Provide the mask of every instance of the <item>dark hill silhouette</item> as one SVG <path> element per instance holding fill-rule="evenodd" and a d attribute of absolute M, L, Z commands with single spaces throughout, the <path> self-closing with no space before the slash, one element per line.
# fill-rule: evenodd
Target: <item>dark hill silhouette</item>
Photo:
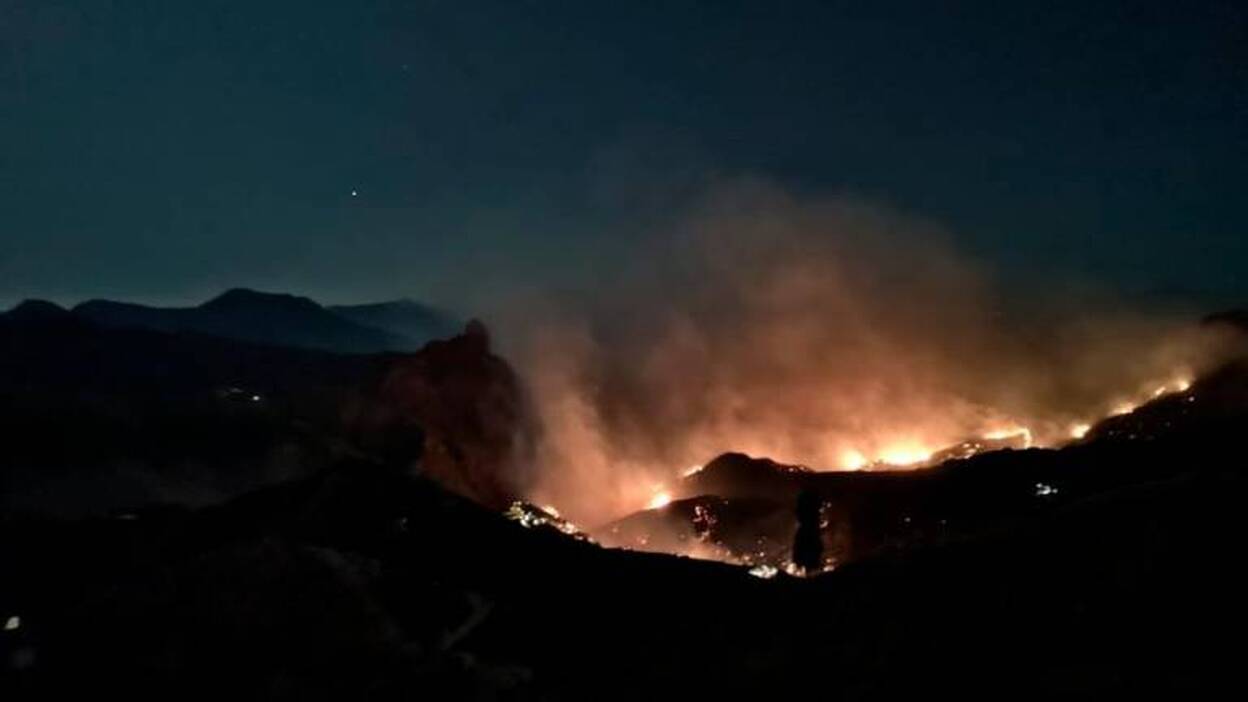
<path fill-rule="evenodd" d="M 407 299 L 397 301 L 354 305 L 335 305 L 327 307 L 334 314 L 359 324 L 399 335 L 418 345 L 432 340 L 446 338 L 454 335 L 463 327 L 463 323 L 447 313 L 432 307 Z"/>
<path fill-rule="evenodd" d="M 413 354 L 348 355 L 254 344 L 205 335 L 103 327 L 37 304 L 0 319 L 0 573 L 0 699 L 409 699 L 611 700 L 670 699 L 1135 698 L 1163 692 L 1178 699 L 1205 699 L 1239 684 L 1240 654 L 1233 642 L 1245 615 L 1243 435 L 1248 424 L 1248 366 L 1239 362 L 1200 379 L 1184 394 L 1166 397 L 1094 428 L 1084 440 L 1060 450 L 1002 450 L 914 472 L 817 473 L 739 454 L 727 455 L 684 481 L 674 503 L 643 516 L 688 525 L 690 537 L 744 550 L 775 520 L 782 552 L 791 545 L 795 494 L 807 488 L 828 502 L 825 544 L 842 566 L 820 577 L 756 579 L 737 566 L 599 547 L 548 528 L 527 528 L 482 505 L 507 499 L 503 457 L 525 448 L 504 429 L 524 412 L 515 377 L 491 351 L 482 325 Z M 63 505 L 77 500 L 126 510 L 85 519 L 19 515 L 9 508 L 18 492 Z"/>
<path fill-rule="evenodd" d="M 352 353 L 367 353 L 417 349 L 421 343 L 396 333 L 361 324 L 334 313 L 308 298 L 240 289 L 233 289 L 196 307 L 180 308 L 165 308 L 102 300 L 87 301 L 73 308 L 73 313 L 106 327 L 142 329 L 175 333 L 195 333 L 266 344 Z"/>
<path fill-rule="evenodd" d="M 408 422 L 419 427 L 426 435 L 420 469 L 426 476 L 495 510 L 504 510 L 528 485 L 523 469 L 531 465 L 535 427 L 530 423 L 533 415 L 520 382 L 508 364 L 490 350 L 488 331 L 475 319 L 466 325 L 463 333 L 453 338 L 429 342 L 417 353 L 392 357 L 379 383 L 351 407 L 347 422 L 368 436 L 384 435 Z"/>
<path fill-rule="evenodd" d="M 259 485 L 309 474 L 344 455 L 366 455 L 407 468 L 417 467 L 472 498 L 495 505 L 513 496 L 509 460 L 524 443 L 523 401 L 511 370 L 472 334 L 456 337 L 414 354 L 350 355 L 242 342 L 208 335 L 106 328 L 44 306 L 26 306 L 0 317 L 0 423 L 5 441 L 0 466 L 0 511 L 20 509 L 66 514 L 90 514 L 159 500 L 198 504 L 218 501 Z"/>
<path fill-rule="evenodd" d="M 1204 320 L 1205 324 L 1216 325 L 1224 325 L 1229 326 L 1243 332 L 1248 333 L 1248 308 L 1236 308 L 1207 316 Z"/>
<path fill-rule="evenodd" d="M 548 529 L 526 529 L 434 485 L 373 464 L 347 461 L 314 475 L 197 512 L 168 510 L 76 523 L 25 521 L 0 524 L 0 558 L 7 565 L 0 606 L 23 615 L 24 628 L 0 642 L 7 650 L 36 645 L 39 664 L 14 676 L 32 697 L 59 699 L 103 692 L 133 698 L 357 699 L 367 689 L 371 699 L 635 699 L 648 697 L 733 699 L 813 694 L 838 699 L 938 697 L 1059 699 L 1095 692 L 1114 698 L 1137 695 L 1145 687 L 1200 699 L 1235 681 L 1238 650 L 1216 634 L 1243 619 L 1245 576 L 1237 558 L 1245 531 L 1238 506 L 1245 487 L 1242 470 L 1213 470 L 1115 488 L 972 538 L 867 559 L 815 578 L 758 580 L 722 564 L 596 547 Z M 1188 451 L 1198 466 L 1216 459 L 1228 444 L 1212 434 L 1201 445 L 1174 444 L 1164 455 Z M 1104 466 L 1130 465 L 1113 443 L 1097 462 Z"/>
<path fill-rule="evenodd" d="M 70 312 L 52 302 L 41 300 L 26 300 L 4 313 L 0 313 L 0 320 L 22 323 L 61 323 L 71 316 Z"/>

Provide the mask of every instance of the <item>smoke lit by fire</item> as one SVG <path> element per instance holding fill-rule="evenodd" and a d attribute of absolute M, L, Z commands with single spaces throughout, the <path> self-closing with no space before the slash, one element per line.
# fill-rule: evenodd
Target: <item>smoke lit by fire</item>
<path fill-rule="evenodd" d="M 1006 297 L 991 275 L 944 245 L 945 233 L 932 225 L 841 199 L 806 203 L 754 183 L 722 190 L 660 238 L 665 243 L 643 252 L 585 294 L 554 299 L 547 318 L 526 321 L 530 336 L 515 356 L 533 393 L 543 433 L 533 498 L 552 503 L 582 524 L 602 524 L 630 511 L 661 508 L 673 500 L 672 486 L 721 452 L 736 451 L 820 470 L 914 469 L 985 450 L 1058 445 L 1083 438 L 1100 418 L 1131 411 L 1156 396 L 1187 391 L 1194 377 L 1219 360 L 1220 339 L 1182 319 L 1126 312 L 1116 304 L 1074 304 L 1058 283 L 1024 298 Z"/>

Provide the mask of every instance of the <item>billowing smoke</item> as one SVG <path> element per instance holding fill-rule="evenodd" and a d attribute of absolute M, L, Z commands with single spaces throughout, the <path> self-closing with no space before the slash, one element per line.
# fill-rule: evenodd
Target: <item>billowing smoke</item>
<path fill-rule="evenodd" d="M 1167 388 L 1177 388 L 1216 361 L 1219 341 L 1186 318 L 1126 311 L 1123 305 L 1058 287 L 1035 290 L 1028 297 L 955 251 L 941 228 L 847 198 L 800 199 L 757 182 L 719 186 L 675 224 L 619 264 L 621 270 L 578 295 L 553 296 L 538 319 L 525 319 L 526 335 L 512 353 L 535 397 L 543 432 L 534 500 L 554 504 L 574 519 L 591 525 L 643 506 L 684 471 L 728 450 L 821 469 L 854 469 L 882 464 L 906 465 L 967 438 L 1028 432 L 1028 440 L 1046 446 L 1066 441 L 1084 425 Z"/>

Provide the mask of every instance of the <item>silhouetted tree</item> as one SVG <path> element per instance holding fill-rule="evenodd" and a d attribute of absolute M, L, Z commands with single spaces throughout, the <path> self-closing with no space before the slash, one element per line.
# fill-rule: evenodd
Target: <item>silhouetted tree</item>
<path fill-rule="evenodd" d="M 820 522 L 821 500 L 818 493 L 806 487 L 798 494 L 796 514 L 798 525 L 794 540 L 792 562 L 805 573 L 819 571 L 822 566 L 823 547 Z"/>

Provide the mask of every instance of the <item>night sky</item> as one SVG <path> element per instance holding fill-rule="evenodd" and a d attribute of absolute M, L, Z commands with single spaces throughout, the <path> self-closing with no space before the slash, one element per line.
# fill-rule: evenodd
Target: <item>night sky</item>
<path fill-rule="evenodd" d="M 849 3 L 627 2 L 294 2 L 3 0 L 0 4 L 0 306 L 35 296 L 71 303 L 94 296 L 169 303 L 193 302 L 236 284 L 301 293 L 332 303 L 411 296 L 454 307 L 501 276 L 538 283 L 610 263 L 655 212 L 672 209 L 708 174 L 765 178 L 798 194 L 847 193 L 942 223 L 966 251 L 1008 272 L 1083 276 L 1130 291 L 1248 299 L 1248 9 L 1238 2 Z"/>

